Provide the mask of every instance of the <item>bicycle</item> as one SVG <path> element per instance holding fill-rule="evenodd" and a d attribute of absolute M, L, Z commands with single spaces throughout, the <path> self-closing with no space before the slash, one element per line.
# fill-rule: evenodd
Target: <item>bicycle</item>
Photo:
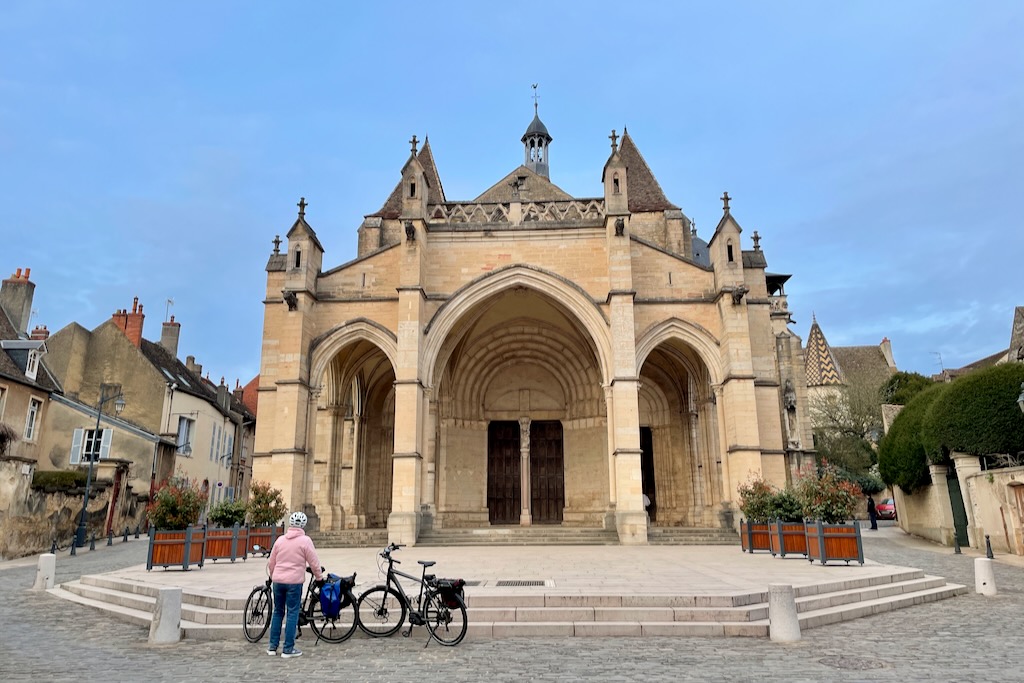
<path fill-rule="evenodd" d="M 467 612 L 463 595 L 463 587 L 466 582 L 461 579 L 438 579 L 435 575 L 426 573 L 427 568 L 436 565 L 434 561 L 417 561 L 422 566 L 423 576 L 419 578 L 395 569 L 394 565 L 402 563 L 391 554 L 404 546 L 391 543 L 378 555 L 388 562 L 385 573 L 382 560 L 379 564 L 380 572 L 386 575 L 385 583 L 372 587 L 361 594 L 356 602 L 356 613 L 360 630 L 372 637 L 384 637 L 391 636 L 400 629 L 408 616 L 410 627 L 401 634 L 408 638 L 414 626 L 425 625 L 432 638 L 442 645 L 453 646 L 461 642 L 465 636 L 468 628 Z M 399 581 L 398 577 L 419 583 L 419 591 L 414 603 Z"/>
<path fill-rule="evenodd" d="M 337 617 L 331 618 L 324 615 L 320 600 L 320 592 L 323 584 L 312 578 L 312 571 L 307 568 L 310 579 L 299 615 L 297 637 L 301 637 L 301 627 L 308 625 L 317 636 L 317 642 L 321 639 L 333 643 L 339 643 L 348 639 L 356 630 L 358 619 L 355 607 L 356 600 L 352 590 L 355 583 L 355 573 L 348 577 L 342 577 L 332 574 L 325 574 L 327 582 L 341 581 L 341 611 Z M 262 639 L 269 627 L 273 612 L 273 600 L 272 579 L 268 576 L 264 584 L 255 586 L 247 599 L 243 615 L 243 632 L 248 641 L 254 643 Z"/>

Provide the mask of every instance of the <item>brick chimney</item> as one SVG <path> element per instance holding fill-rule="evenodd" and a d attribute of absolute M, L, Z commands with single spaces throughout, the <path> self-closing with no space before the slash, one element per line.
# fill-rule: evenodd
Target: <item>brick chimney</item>
<path fill-rule="evenodd" d="M 236 378 L 236 385 L 232 392 L 233 397 L 241 403 L 244 391 L 241 385 L 239 379 Z"/>
<path fill-rule="evenodd" d="M 9 278 L 4 280 L 0 286 L 0 306 L 6 312 L 17 332 L 23 335 L 27 334 L 27 328 L 30 318 L 35 285 L 29 279 L 31 268 L 19 269 Z"/>
<path fill-rule="evenodd" d="M 896 366 L 893 355 L 890 340 L 886 337 L 884 337 L 880 344 L 880 349 L 889 367 L 895 370 Z"/>
<path fill-rule="evenodd" d="M 163 323 L 160 344 L 172 357 L 177 358 L 177 352 L 180 333 L 180 323 L 175 322 L 173 314 L 169 321 Z"/>
<path fill-rule="evenodd" d="M 31 340 L 35 340 L 42 341 L 48 339 L 49 335 L 49 331 L 45 325 L 37 325 L 32 331 L 29 337 Z"/>
<path fill-rule="evenodd" d="M 226 386 L 224 377 L 221 377 L 220 383 L 217 387 L 217 402 L 221 409 L 226 412 L 230 409 L 231 402 L 230 401 L 230 394 L 227 386 Z"/>
<path fill-rule="evenodd" d="M 144 319 L 143 308 L 138 302 L 138 296 L 133 299 L 133 307 L 130 313 L 123 309 L 114 312 L 112 319 L 115 323 L 125 334 L 132 343 L 137 347 L 141 346 L 142 335 Z"/>

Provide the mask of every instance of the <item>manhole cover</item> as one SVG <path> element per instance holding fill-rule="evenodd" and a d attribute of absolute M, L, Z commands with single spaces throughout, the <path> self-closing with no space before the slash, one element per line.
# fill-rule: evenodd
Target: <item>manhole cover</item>
<path fill-rule="evenodd" d="M 868 670 L 886 668 L 887 664 L 881 661 L 850 656 L 839 655 L 820 659 L 819 663 L 838 669 L 847 670 Z"/>
<path fill-rule="evenodd" d="M 500 580 L 495 584 L 499 587 L 543 587 L 546 583 L 542 580 Z"/>

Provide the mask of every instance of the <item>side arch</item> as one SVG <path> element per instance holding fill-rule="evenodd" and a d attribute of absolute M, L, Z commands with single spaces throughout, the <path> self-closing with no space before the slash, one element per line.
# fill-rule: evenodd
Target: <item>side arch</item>
<path fill-rule="evenodd" d="M 553 273 L 541 269 L 519 265 L 513 265 L 482 276 L 459 289 L 439 308 L 424 330 L 426 337 L 423 348 L 423 367 L 427 374 L 422 379 L 427 386 L 433 386 L 439 354 L 449 335 L 462 318 L 478 304 L 499 293 L 517 286 L 528 288 L 546 296 L 559 305 L 579 323 L 590 339 L 601 370 L 602 381 L 607 383 L 612 375 L 612 357 L 608 322 L 598 305 L 577 285 Z"/>
<path fill-rule="evenodd" d="M 338 326 L 313 340 L 310 346 L 309 380 L 311 384 L 325 372 L 328 365 L 341 349 L 354 342 L 367 341 L 377 346 L 387 357 L 393 368 L 397 367 L 397 336 L 390 330 L 376 322 L 363 318 L 356 318 Z"/>
<path fill-rule="evenodd" d="M 684 342 L 694 349 L 706 367 L 712 384 L 717 385 L 722 382 L 721 370 L 720 343 L 708 330 L 697 324 L 677 318 L 671 318 L 651 326 L 641 336 L 636 345 L 637 373 L 639 374 L 650 353 L 661 344 L 668 341 L 677 340 Z"/>

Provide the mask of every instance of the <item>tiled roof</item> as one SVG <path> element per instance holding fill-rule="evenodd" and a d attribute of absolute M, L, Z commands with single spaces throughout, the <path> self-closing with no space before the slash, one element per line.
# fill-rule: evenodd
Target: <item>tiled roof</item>
<path fill-rule="evenodd" d="M 515 197 L 513 193 L 513 183 L 518 182 L 519 178 L 525 178 L 525 183 L 520 185 L 518 192 L 518 200 L 524 202 L 568 201 L 574 198 L 555 185 L 548 179 L 536 173 L 525 166 L 519 166 L 496 183 L 475 199 L 472 203 L 506 203 L 512 201 Z"/>
<path fill-rule="evenodd" d="M 832 385 L 842 385 L 844 382 L 837 363 L 818 323 L 814 319 L 809 333 L 806 348 L 806 374 L 808 387 Z"/>
<path fill-rule="evenodd" d="M 628 211 L 633 212 L 642 212 L 659 211 L 679 208 L 668 200 L 643 157 L 628 133 L 624 130 L 619 151 L 620 156 L 627 169 Z"/>
<path fill-rule="evenodd" d="M 13 358 L 7 351 L 0 349 L 0 376 L 4 377 L 22 384 L 36 387 L 48 392 L 59 392 L 61 389 L 59 384 L 49 371 L 45 363 L 45 357 L 40 361 L 35 380 L 29 379 L 22 369 L 22 365 Z M 0 306 L 0 340 L 15 340 L 24 339 L 18 333 L 4 309 Z"/>
<path fill-rule="evenodd" d="M 177 390 L 197 397 L 206 401 L 214 406 L 218 406 L 217 399 L 217 387 L 197 374 L 189 370 L 181 361 L 174 357 L 161 345 L 142 338 L 140 349 L 149 362 L 155 366 L 168 381 L 173 381 L 178 385 Z M 229 392 L 231 410 L 247 416 L 253 415 L 240 400 L 236 398 Z"/>
<path fill-rule="evenodd" d="M 832 347 L 832 353 L 845 379 L 849 383 L 867 387 L 881 387 L 896 370 L 888 365 L 880 346 L 860 346 Z"/>
<path fill-rule="evenodd" d="M 427 139 L 416 157 L 423 169 L 428 186 L 427 204 L 445 203 L 446 201 L 443 189 L 428 140 Z M 402 209 L 402 181 L 400 180 L 380 210 L 368 216 L 376 216 L 386 219 L 396 219 L 400 217 Z"/>

